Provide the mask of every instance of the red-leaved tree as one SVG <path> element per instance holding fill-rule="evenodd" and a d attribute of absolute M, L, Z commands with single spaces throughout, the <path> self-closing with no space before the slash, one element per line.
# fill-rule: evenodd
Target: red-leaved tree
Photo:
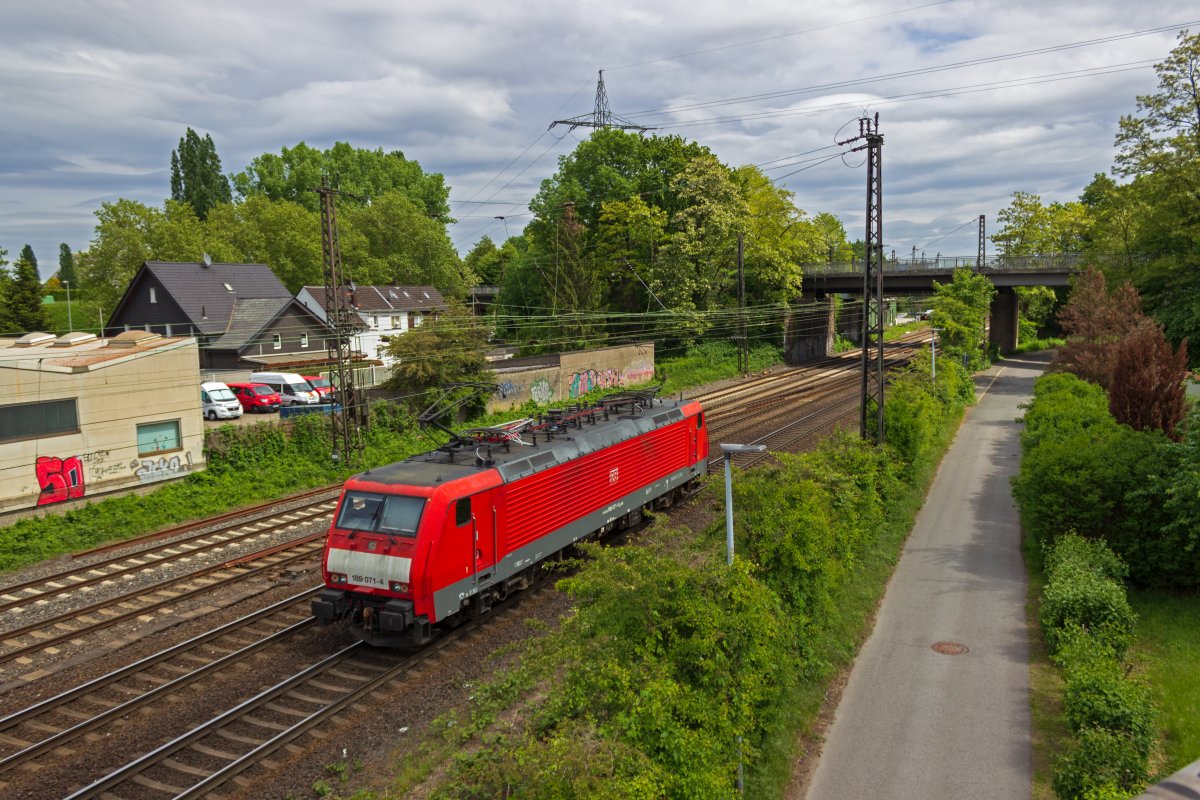
<path fill-rule="evenodd" d="M 1149 320 L 1141 311 L 1141 300 L 1136 290 L 1128 282 L 1110 293 L 1107 290 L 1104 274 L 1091 267 L 1077 278 L 1070 296 L 1058 314 L 1058 319 L 1066 335 L 1066 344 L 1058 350 L 1054 362 L 1054 368 L 1074 373 L 1080 377 L 1109 389 L 1120 343 Z"/>
<path fill-rule="evenodd" d="M 1140 325 L 1117 344 L 1109 389 L 1109 408 L 1115 419 L 1138 430 L 1158 429 L 1178 440 L 1176 429 L 1186 414 L 1185 387 L 1187 364 L 1186 339 L 1174 353 L 1165 338 L 1162 326 L 1146 318 Z"/>

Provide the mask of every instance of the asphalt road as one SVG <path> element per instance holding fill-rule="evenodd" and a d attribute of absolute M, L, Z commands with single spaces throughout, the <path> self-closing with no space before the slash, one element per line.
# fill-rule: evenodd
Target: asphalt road
<path fill-rule="evenodd" d="M 1041 354 L 1005 360 L 977 378 L 978 404 L 971 409 L 942 464 L 886 592 L 873 631 L 854 664 L 807 794 L 808 800 L 840 800 L 892 798 L 950 799 L 1029 798 L 1032 778 L 1026 612 L 1026 575 L 1020 552 L 1020 525 L 1008 482 L 1019 466 L 1020 403 L 1030 400 L 1033 383 L 1050 358 Z"/>

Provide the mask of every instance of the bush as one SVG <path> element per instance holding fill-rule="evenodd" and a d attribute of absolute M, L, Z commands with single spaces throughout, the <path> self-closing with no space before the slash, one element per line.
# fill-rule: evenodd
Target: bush
<path fill-rule="evenodd" d="M 1128 568 L 1122 559 L 1118 556 L 1102 541 L 1084 538 L 1073 533 L 1068 533 L 1055 540 L 1053 547 L 1048 548 L 1044 562 L 1046 574 L 1052 581 L 1058 568 L 1082 568 L 1116 581 L 1124 579 L 1128 574 Z"/>
<path fill-rule="evenodd" d="M 1100 658 L 1071 663 L 1065 668 L 1064 716 L 1073 731 L 1078 734 L 1090 728 L 1101 728 L 1128 738 L 1142 757 L 1147 759 L 1154 736 L 1154 713 L 1147 687 L 1124 676 L 1118 662 L 1112 659 Z"/>
<path fill-rule="evenodd" d="M 1110 579 L 1077 565 L 1062 565 L 1045 588 L 1040 613 L 1040 622 L 1051 653 L 1056 653 L 1061 645 L 1067 641 L 1067 632 L 1080 627 L 1102 645 L 1111 647 L 1118 657 L 1123 655 L 1132 639 L 1136 618 L 1121 585 Z"/>
<path fill-rule="evenodd" d="M 1098 728 L 1089 728 L 1081 731 L 1076 745 L 1059 758 L 1053 777 L 1053 788 L 1058 797 L 1068 799 L 1091 797 L 1103 798 L 1117 796 L 1124 797 L 1137 791 L 1147 779 L 1146 761 L 1129 738 L 1114 732 Z M 1125 794 L 1113 794 L 1114 790 Z"/>

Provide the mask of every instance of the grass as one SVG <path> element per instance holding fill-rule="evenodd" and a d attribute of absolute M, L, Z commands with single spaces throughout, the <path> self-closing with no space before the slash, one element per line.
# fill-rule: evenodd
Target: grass
<path fill-rule="evenodd" d="M 1130 589 L 1128 593 L 1129 601 L 1138 615 L 1137 639 L 1130 653 L 1139 673 L 1150 685 L 1158 714 L 1161 754 L 1160 762 L 1152 764 L 1153 780 L 1159 780 L 1200 758 L 1200 596 L 1170 593 L 1163 591 Z"/>
<path fill-rule="evenodd" d="M 68 316 L 68 305 L 63 299 L 51 304 L 44 304 L 42 307 L 45 313 L 48 331 L 60 334 L 72 330 L 99 333 L 100 327 L 100 308 L 94 303 L 80 300 L 73 295 Z"/>
<path fill-rule="evenodd" d="M 1044 338 L 1029 340 L 1018 344 L 1014 352 L 1015 354 L 1037 352 L 1058 348 L 1064 346 L 1066 340 L 1058 338 Z"/>

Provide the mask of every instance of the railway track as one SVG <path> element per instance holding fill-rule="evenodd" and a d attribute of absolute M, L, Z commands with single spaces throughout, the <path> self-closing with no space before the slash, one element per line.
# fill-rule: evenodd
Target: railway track
<path fill-rule="evenodd" d="M 240 546 L 250 546 L 278 531 L 323 518 L 331 514 L 336 504 L 336 498 L 328 498 L 270 516 L 199 533 L 190 533 L 174 529 L 153 535 L 156 540 L 168 533 L 182 536 L 150 549 L 104 559 L 0 588 L 0 613 L 4 613 L 8 622 L 17 619 L 31 606 L 44 605 L 51 599 L 60 597 L 100 584 L 112 584 L 127 580 L 135 574 L 149 572 L 170 563 L 197 559 L 206 554 L 214 554 Z M 110 552 L 114 545 L 106 545 L 101 552 Z M 129 546 L 146 538 L 123 543 Z"/>
<path fill-rule="evenodd" d="M 320 589 L 313 587 L 272 605 L 25 708 L 0 718 L 0 782 L 2 776 L 100 729 L 156 701 L 160 701 L 201 680 L 215 678 L 219 672 L 248 661 L 267 647 L 287 641 L 292 635 L 315 624 L 307 603 Z"/>
<path fill-rule="evenodd" d="M 202 596 L 216 589 L 270 574 L 300 564 L 305 570 L 314 568 L 323 544 L 324 532 L 304 536 L 297 540 L 192 572 L 181 578 L 172 578 L 44 619 L 4 632 L 0 655 L 1 665 L 48 651 L 58 652 L 69 645 L 83 647 L 94 632 L 134 620 L 146 620 L 154 612 L 177 618 L 175 610 L 183 601 Z"/>
<path fill-rule="evenodd" d="M 315 730 L 327 732 L 338 727 L 337 717 L 368 697 L 375 706 L 411 687 L 415 670 L 433 666 L 454 651 L 466 650 L 486 620 L 514 613 L 525 600 L 532 600 L 548 587 L 546 583 L 495 606 L 490 614 L 452 630 L 414 654 L 376 649 L 357 642 L 306 668 L 70 794 L 68 800 L 101 797 L 110 800 L 165 797 L 182 799 L 206 797 L 249 770 L 278 768 L 271 756 Z"/>

